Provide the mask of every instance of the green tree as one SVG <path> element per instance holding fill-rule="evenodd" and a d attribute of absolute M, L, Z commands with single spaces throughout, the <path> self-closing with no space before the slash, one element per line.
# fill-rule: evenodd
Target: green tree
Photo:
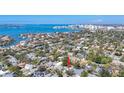
<path fill-rule="evenodd" d="M 120 71 L 118 76 L 120 77 L 124 77 L 124 70 L 122 70 Z"/>
<path fill-rule="evenodd" d="M 15 73 L 17 77 L 22 77 L 23 76 L 23 72 L 21 71 L 19 67 L 15 66 L 10 66 L 8 69 L 9 71 L 14 73 L 14 75 Z"/>
<path fill-rule="evenodd" d="M 40 49 L 36 49 L 35 52 L 36 56 L 40 56 L 44 55 L 43 51 Z"/>
<path fill-rule="evenodd" d="M 86 59 L 91 61 L 95 61 L 94 60 L 96 56 L 93 50 L 90 50 L 88 54 Z"/>
<path fill-rule="evenodd" d="M 62 61 L 62 65 L 65 66 L 67 66 L 68 57 L 64 57 Z"/>
<path fill-rule="evenodd" d="M 83 71 L 80 76 L 83 77 L 87 77 L 88 75 L 88 71 Z"/>
<path fill-rule="evenodd" d="M 61 70 L 57 69 L 55 70 L 57 74 L 59 77 L 63 77 L 63 72 Z"/>
<path fill-rule="evenodd" d="M 100 55 L 102 56 L 98 56 L 95 58 L 95 62 L 99 64 L 104 64 L 111 63 L 112 62 L 112 58 L 111 57 Z"/>
<path fill-rule="evenodd" d="M 41 65 L 38 67 L 38 71 L 42 72 L 47 70 L 45 66 L 46 65 Z"/>
<path fill-rule="evenodd" d="M 39 63 L 40 62 L 36 59 L 37 60 L 32 60 L 32 62 L 30 62 L 34 65 L 38 65 Z"/>
<path fill-rule="evenodd" d="M 124 56 L 122 56 L 120 60 L 122 62 L 124 62 Z"/>

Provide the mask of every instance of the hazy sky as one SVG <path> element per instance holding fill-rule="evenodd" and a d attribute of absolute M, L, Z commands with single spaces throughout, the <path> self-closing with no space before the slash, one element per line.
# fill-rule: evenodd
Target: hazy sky
<path fill-rule="evenodd" d="M 124 16 L 115 16 L 111 15 L 107 16 L 108 15 L 104 16 L 100 15 L 101 16 L 91 15 L 86 16 L 88 15 L 83 16 L 85 15 L 79 15 L 81 16 L 77 15 L 38 15 L 40 16 L 30 15 L 25 16 L 23 15 L 1 15 L 0 18 L 0 24 L 15 24 L 13 23 L 18 24 L 79 24 L 90 23 L 94 23 L 99 24 L 99 23 L 103 24 L 101 23 L 108 24 L 124 24 Z"/>

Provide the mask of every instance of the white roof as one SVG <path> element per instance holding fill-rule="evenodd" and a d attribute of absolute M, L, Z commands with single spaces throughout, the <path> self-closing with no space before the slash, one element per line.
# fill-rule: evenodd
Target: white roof
<path fill-rule="evenodd" d="M 30 70 L 33 68 L 33 65 L 29 64 L 26 64 L 25 67 L 25 69 Z"/>

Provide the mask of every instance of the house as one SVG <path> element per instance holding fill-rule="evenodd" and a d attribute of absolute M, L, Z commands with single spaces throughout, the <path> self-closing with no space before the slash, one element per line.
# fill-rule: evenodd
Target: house
<path fill-rule="evenodd" d="M 14 66 L 17 66 L 18 62 L 18 60 L 14 57 L 9 55 L 8 57 L 9 57 L 8 61 Z"/>
<path fill-rule="evenodd" d="M 26 64 L 24 68 L 27 70 L 32 70 L 33 66 L 32 64 Z"/>
<path fill-rule="evenodd" d="M 35 53 L 30 53 L 26 55 L 26 57 L 32 60 L 35 60 L 36 58 Z"/>

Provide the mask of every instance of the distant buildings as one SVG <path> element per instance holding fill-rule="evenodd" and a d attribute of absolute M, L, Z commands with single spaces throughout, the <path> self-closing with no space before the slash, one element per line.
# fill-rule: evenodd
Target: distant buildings
<path fill-rule="evenodd" d="M 103 24 L 81 24 L 79 25 L 74 25 L 60 26 L 54 26 L 53 29 L 60 29 L 65 28 L 63 29 L 67 28 L 65 29 L 69 28 L 67 29 L 76 29 L 74 30 L 79 29 L 89 29 L 90 31 L 99 30 L 99 29 L 102 30 L 115 30 L 113 29 L 120 30 L 124 30 L 124 25 L 115 25 L 109 24 L 111 25 Z"/>

